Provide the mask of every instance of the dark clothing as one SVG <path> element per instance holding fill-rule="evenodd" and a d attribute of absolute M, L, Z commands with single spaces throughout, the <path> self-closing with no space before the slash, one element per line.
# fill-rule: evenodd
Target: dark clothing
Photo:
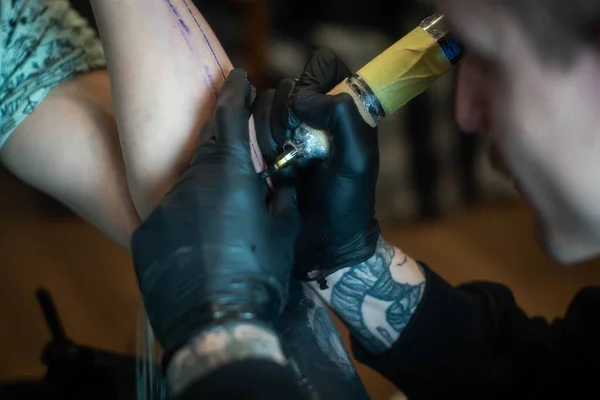
<path fill-rule="evenodd" d="M 510 290 L 503 285 L 485 282 L 474 282 L 454 288 L 424 265 L 427 284 L 421 303 L 399 339 L 389 351 L 376 355 L 369 354 L 354 338 L 352 345 L 357 360 L 370 366 L 389 379 L 412 400 L 431 399 L 439 400 L 456 399 L 598 399 L 595 377 L 600 376 L 600 288 L 586 288 L 581 290 L 573 300 L 564 317 L 548 323 L 544 318 L 530 318 L 518 307 Z M 252 361 L 255 365 L 240 363 L 222 370 L 196 384 L 192 390 L 202 390 L 203 395 L 218 393 L 218 397 L 201 397 L 231 399 L 240 394 L 246 398 L 270 398 L 270 394 L 292 400 L 299 380 L 285 369 L 265 361 Z M 236 377 L 228 382 L 221 381 L 223 376 Z M 322 361 L 321 356 L 314 359 L 315 365 Z M 268 386 L 268 382 L 280 382 L 273 386 Z M 345 394 L 342 398 L 354 398 Z"/>
<path fill-rule="evenodd" d="M 483 282 L 474 282 L 454 288 L 425 266 L 427 286 L 420 305 L 399 339 L 389 351 L 376 355 L 369 354 L 357 341 L 353 340 L 353 349 L 357 359 L 380 372 L 400 388 L 411 399 L 511 399 L 598 398 L 594 377 L 600 376 L 600 288 L 586 288 L 581 290 L 572 302 L 563 318 L 549 323 L 544 318 L 529 318 L 517 305 L 511 291 L 503 285 Z"/>
<path fill-rule="evenodd" d="M 220 368 L 211 374 L 189 386 L 182 395 L 176 399 L 181 400 L 208 400 L 212 399 L 227 400 L 278 400 L 282 399 L 289 400 L 301 400 L 305 398 L 297 383 L 296 378 L 290 369 L 265 360 L 249 360 L 234 363 Z"/>

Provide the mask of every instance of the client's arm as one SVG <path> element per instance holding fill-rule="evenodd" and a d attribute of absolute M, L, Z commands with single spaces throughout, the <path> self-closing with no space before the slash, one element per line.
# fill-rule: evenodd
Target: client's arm
<path fill-rule="evenodd" d="M 110 67 L 111 83 L 105 70 L 89 71 L 105 67 L 103 50 L 90 27 L 65 1 L 45 2 L 37 0 L 18 6 L 3 5 L 1 35 L 6 38 L 3 62 L 6 66 L 0 88 L 0 161 L 19 178 L 61 201 L 124 247 L 128 248 L 132 231 L 139 223 L 138 212 L 144 218 L 187 165 L 199 129 L 213 109 L 218 91 L 231 66 L 216 38 L 190 1 L 118 1 L 104 0 L 93 2 Z"/>
<path fill-rule="evenodd" d="M 140 221 L 131 199 L 127 184 L 113 111 L 108 76 L 104 69 L 73 78 L 53 88 L 37 108 L 13 132 L 0 151 L 0 159 L 4 166 L 22 180 L 62 202 L 123 247 L 128 248 L 132 231 Z"/>
<path fill-rule="evenodd" d="M 48 1 L 32 0 L 24 2 L 1 2 L 0 29 L 2 63 L 0 81 L 0 162 L 15 175 L 34 187 L 61 201 L 122 246 L 128 247 L 132 230 L 140 221 L 131 200 L 114 117 L 110 87 L 101 45 L 95 33 L 65 0 Z"/>
<path fill-rule="evenodd" d="M 190 160 L 199 129 L 210 116 L 220 89 L 232 66 L 224 51 L 206 22 L 190 0 L 91 0 L 105 50 L 114 98 L 117 121 L 121 143 L 127 169 L 128 182 L 135 206 L 143 219 L 148 215 L 180 175 Z"/>

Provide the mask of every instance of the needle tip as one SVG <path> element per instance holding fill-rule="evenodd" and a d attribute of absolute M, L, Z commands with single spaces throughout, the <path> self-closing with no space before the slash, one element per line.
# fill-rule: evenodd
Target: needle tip
<path fill-rule="evenodd" d="M 263 179 L 262 180 L 269 178 L 276 170 L 272 167 L 269 168 L 259 173 L 259 179 Z"/>

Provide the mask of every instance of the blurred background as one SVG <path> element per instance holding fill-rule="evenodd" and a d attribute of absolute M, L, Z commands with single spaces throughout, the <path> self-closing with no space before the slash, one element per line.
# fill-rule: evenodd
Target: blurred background
<path fill-rule="evenodd" d="M 477 136 L 462 133 L 453 121 L 453 90 L 456 76 L 449 74 L 380 125 L 381 170 L 377 198 L 377 213 L 387 239 L 416 258 L 425 261 L 453 284 L 478 279 L 492 280 L 510 285 L 523 308 L 530 313 L 551 318 L 561 315 L 574 293 L 583 285 L 600 283 L 600 265 L 596 262 L 569 268 L 558 266 L 540 251 L 535 241 L 533 218 L 529 209 L 518 197 L 509 183 L 490 167 L 483 142 Z M 0 294 L 0 380 L 38 379 L 45 371 L 40 355 L 50 336 L 34 294 L 37 287 L 44 286 L 52 293 L 68 335 L 78 343 L 121 353 L 135 352 L 137 317 L 140 305 L 130 256 L 59 204 L 19 182 L 6 171 L 0 169 L 0 280 L 3 284 Z M 266 0 L 194 1 L 210 24 L 235 65 L 247 69 L 259 90 L 275 86 L 282 77 L 299 76 L 313 48 L 327 48 L 335 52 L 353 70 L 357 70 L 434 11 L 430 1 L 411 0 L 388 2 L 373 0 L 356 8 L 341 0 L 270 1 Z M 396 391 L 392 386 L 367 368 L 356 365 L 373 399 L 390 399 Z M 94 24 L 88 1 L 71 1 Z"/>

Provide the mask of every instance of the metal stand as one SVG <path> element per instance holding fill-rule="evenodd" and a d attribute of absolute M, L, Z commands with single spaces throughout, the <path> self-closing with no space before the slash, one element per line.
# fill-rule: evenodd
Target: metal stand
<path fill-rule="evenodd" d="M 42 361 L 48 368 L 42 381 L 25 381 L 0 384 L 0 399 L 14 400 L 21 399 L 83 399 L 94 400 L 98 399 L 131 400 L 136 399 L 136 361 L 135 356 L 127 356 L 77 344 L 68 338 L 61 323 L 53 301 L 48 291 L 42 288 L 35 293 L 44 315 L 48 327 L 52 335 L 51 341 L 47 344 L 42 353 Z"/>

